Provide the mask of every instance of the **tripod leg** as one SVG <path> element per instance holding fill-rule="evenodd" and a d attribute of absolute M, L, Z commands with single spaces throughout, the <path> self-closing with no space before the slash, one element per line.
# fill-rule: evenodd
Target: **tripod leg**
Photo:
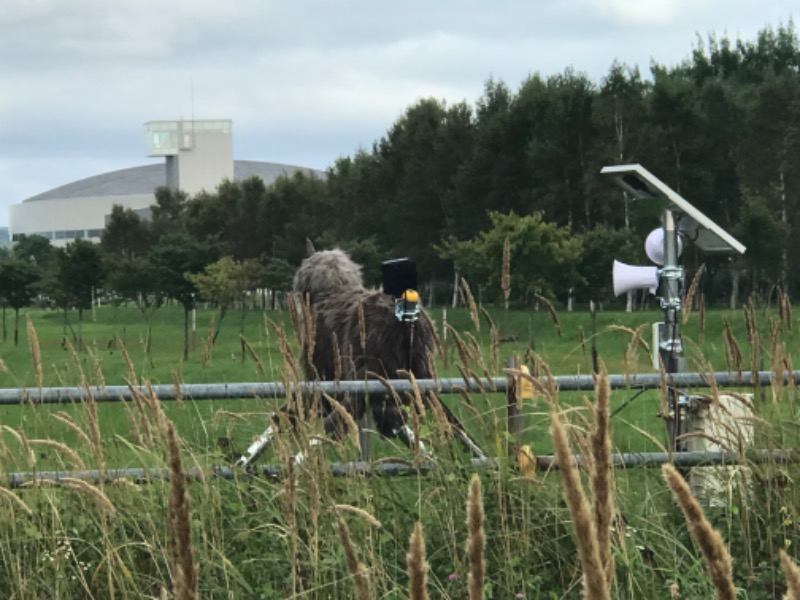
<path fill-rule="evenodd" d="M 400 438 L 411 450 L 416 451 L 417 447 L 419 448 L 419 452 L 427 457 L 431 457 L 432 455 L 422 440 L 419 440 L 416 436 L 412 428 L 405 424 L 404 424 L 399 428 L 393 431 L 393 435 Z"/>
<path fill-rule="evenodd" d="M 472 453 L 474 458 L 486 458 L 486 454 L 467 432 L 463 425 L 460 421 L 440 399 L 436 395 L 430 394 L 427 396 L 429 403 L 435 403 L 437 408 L 441 410 L 449 424 L 454 429 L 459 440 L 466 449 Z"/>
<path fill-rule="evenodd" d="M 240 457 L 236 463 L 237 466 L 245 468 L 251 465 L 254 460 L 263 452 L 274 437 L 275 432 L 273 426 L 271 425 L 248 447 L 244 454 Z M 276 416 L 273 412 L 270 416 L 271 420 L 275 420 Z"/>

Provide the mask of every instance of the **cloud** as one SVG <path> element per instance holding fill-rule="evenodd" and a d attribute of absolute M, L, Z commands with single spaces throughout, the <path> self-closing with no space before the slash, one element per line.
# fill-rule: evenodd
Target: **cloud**
<path fill-rule="evenodd" d="M 235 157 L 289 162 L 320 168 L 379 139 L 410 105 L 425 97 L 474 104 L 490 77 L 516 88 L 532 73 L 554 75 L 571 66 L 598 82 L 616 59 L 647 72 L 651 57 L 669 66 L 689 55 L 697 32 L 728 31 L 751 37 L 758 28 L 789 18 L 790 0 L 777 0 L 768 7 L 753 0 L 595 0 L 495 0 L 374 2 L 366 0 L 269 0 L 132 0 L 124 3 L 99 0 L 6 0 L 0 13 L 0 76 L 4 87 L 0 107 L 0 224 L 7 220 L 3 205 L 107 168 L 119 168 L 145 162 L 144 121 L 185 118 L 232 118 Z"/>

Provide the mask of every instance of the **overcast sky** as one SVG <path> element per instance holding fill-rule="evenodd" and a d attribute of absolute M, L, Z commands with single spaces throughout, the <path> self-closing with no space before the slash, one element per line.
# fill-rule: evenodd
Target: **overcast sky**
<path fill-rule="evenodd" d="M 648 74 L 651 60 L 671 67 L 688 57 L 698 38 L 713 33 L 752 41 L 760 29 L 789 23 L 796 0 L 317 0 L 3 0 L 0 12 L 0 226 L 8 225 L 8 206 L 62 184 L 107 171 L 162 160 L 147 158 L 143 123 L 149 120 L 232 118 L 235 158 L 279 162 L 323 169 L 381 138 L 408 106 L 425 97 L 475 104 L 489 78 L 503 81 L 515 91 L 529 74 L 553 75 L 570 66 L 599 83 L 615 59 Z"/>

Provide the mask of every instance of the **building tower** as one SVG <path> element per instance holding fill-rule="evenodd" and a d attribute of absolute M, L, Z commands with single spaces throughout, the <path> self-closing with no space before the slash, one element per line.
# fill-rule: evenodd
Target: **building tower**
<path fill-rule="evenodd" d="M 222 180 L 234 180 L 234 169 L 232 139 L 232 120 L 181 120 L 179 121 L 150 121 L 145 123 L 149 156 L 164 156 L 166 167 L 166 183 L 169 188 L 182 190 L 191 196 L 203 190 L 214 191 Z"/>

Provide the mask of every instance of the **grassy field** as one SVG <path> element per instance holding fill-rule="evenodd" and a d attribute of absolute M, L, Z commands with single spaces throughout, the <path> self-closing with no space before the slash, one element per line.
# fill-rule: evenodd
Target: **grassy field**
<path fill-rule="evenodd" d="M 406 556 L 415 522 L 423 524 L 428 591 L 433 598 L 466 598 L 473 566 L 465 547 L 474 534 L 465 524 L 471 470 L 467 456 L 445 436 L 430 414 L 420 430 L 435 450 L 437 467 L 429 474 L 400 478 L 362 477 L 335 479 L 326 470 L 328 462 L 352 460 L 359 454 L 353 439 L 309 450 L 307 461 L 278 482 L 244 476 L 234 481 L 208 480 L 191 485 L 180 501 L 179 470 L 224 463 L 218 440 L 226 437 L 241 449 L 267 425 L 266 413 L 276 407 L 276 400 L 258 399 L 166 402 L 145 398 L 139 403 L 0 407 L 0 463 L 4 472 L 164 465 L 173 471 L 173 482 L 139 486 L 126 482 L 92 485 L 68 481 L 58 486 L 40 485 L 0 493 L 0 596 L 12 598 L 90 598 L 193 597 L 194 571 L 202 598 L 410 598 Z M 289 357 L 279 349 L 282 334 L 297 357 L 297 340 L 288 312 L 233 311 L 223 320 L 213 348 L 208 341 L 220 323 L 214 310 L 199 310 L 189 360 L 183 361 L 183 312 L 168 306 L 155 313 L 150 330 L 136 309 L 106 306 L 79 325 L 59 312 L 32 311 L 22 314 L 19 346 L 8 337 L 0 346 L 2 387 L 37 388 L 39 375 L 43 386 L 117 385 L 129 382 L 186 383 L 286 380 Z M 535 480 L 523 476 L 506 453 L 505 408 L 502 394 L 475 394 L 443 398 L 498 462 L 498 468 L 481 473 L 486 598 L 579 598 L 583 568 L 576 552 L 573 517 L 563 498 L 559 472 L 539 473 Z M 445 320 L 451 327 L 438 367 L 440 377 L 457 377 L 460 358 L 453 335 L 476 348 L 470 370 L 499 376 L 506 356 L 529 360 L 531 348 L 555 375 L 592 373 L 592 342 L 609 373 L 653 372 L 645 343 L 631 343 L 635 330 L 649 344 L 649 324 L 661 317 L 658 312 L 598 312 L 595 325 L 587 313 L 560 313 L 555 321 L 547 311 L 507 311 L 489 308 L 490 320 L 464 310 L 430 311 L 443 340 Z M 706 598 L 715 593 L 679 509 L 658 470 L 615 470 L 612 488 L 614 504 L 612 597 L 618 598 Z M 731 547 L 738 598 L 781 598 L 785 589 L 777 552 L 800 544 L 800 499 L 794 489 L 794 464 L 751 464 L 753 486 L 736 488 L 724 506 L 706 512 Z M 789 365 L 799 342 L 786 312 L 751 310 L 691 314 L 682 330 L 691 368 L 725 370 L 736 352 L 743 370 Z M 658 391 L 646 392 L 627 405 L 635 390 L 611 393 L 610 410 L 626 405 L 611 421 L 614 451 L 656 451 L 665 439 Z M 793 387 L 759 390 L 756 396 L 757 445 L 769 448 L 796 448 L 798 418 Z M 552 453 L 550 404 L 543 397 L 524 404 L 523 441 L 539 454 Z M 570 439 L 580 452 L 593 425 L 594 394 L 560 394 L 557 399 L 569 418 Z M 320 424 L 311 422 L 296 435 L 282 435 L 263 461 L 286 466 Z M 394 441 L 376 441 L 376 456 L 394 456 L 414 463 L 414 454 Z M 251 350 L 242 348 L 240 330 Z"/>

